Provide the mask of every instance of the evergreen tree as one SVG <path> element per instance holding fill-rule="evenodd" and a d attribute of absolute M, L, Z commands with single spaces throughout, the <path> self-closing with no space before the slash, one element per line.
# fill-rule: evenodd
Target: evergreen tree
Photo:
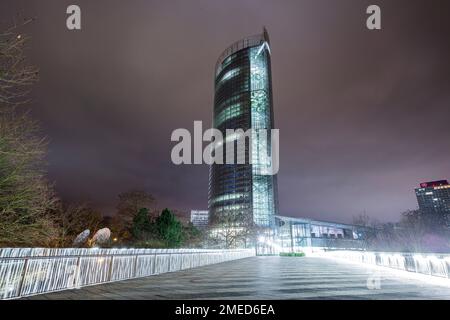
<path fill-rule="evenodd" d="M 152 226 L 151 222 L 149 218 L 149 210 L 146 208 L 141 208 L 138 212 L 133 219 L 133 221 L 131 231 L 132 235 L 135 240 L 142 240 L 147 239 L 152 230 Z"/>
<path fill-rule="evenodd" d="M 160 216 L 156 220 L 156 229 L 160 237 L 165 243 L 167 247 L 179 247 L 183 240 L 183 230 L 182 225 L 175 216 L 170 210 L 166 208 L 162 212 Z"/>

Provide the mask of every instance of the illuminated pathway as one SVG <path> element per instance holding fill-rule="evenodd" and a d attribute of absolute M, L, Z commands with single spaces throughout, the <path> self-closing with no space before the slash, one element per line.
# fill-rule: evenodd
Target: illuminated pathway
<path fill-rule="evenodd" d="M 370 290 L 367 286 L 367 279 L 374 274 L 374 269 L 369 269 L 362 265 L 357 265 L 321 258 L 277 257 L 255 257 L 183 271 L 144 278 L 88 287 L 77 290 L 70 290 L 49 294 L 30 297 L 32 299 L 450 299 L 450 287 L 435 286 L 421 281 L 399 277 L 384 269 L 380 272 L 380 289 Z"/>

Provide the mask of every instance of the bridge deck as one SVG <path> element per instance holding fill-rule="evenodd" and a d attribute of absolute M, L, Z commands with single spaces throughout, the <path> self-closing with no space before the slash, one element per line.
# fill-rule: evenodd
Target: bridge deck
<path fill-rule="evenodd" d="M 320 258 L 307 257 L 303 258 L 293 257 L 254 257 L 245 259 L 178 272 L 119 282 L 94 286 L 31 297 L 28 299 L 450 299 L 450 288 L 428 284 L 419 280 L 414 280 L 396 276 L 394 272 L 383 270 L 379 271 L 360 265 Z M 380 288 L 375 290 L 367 288 L 367 280 L 376 271 L 380 279 Z"/>

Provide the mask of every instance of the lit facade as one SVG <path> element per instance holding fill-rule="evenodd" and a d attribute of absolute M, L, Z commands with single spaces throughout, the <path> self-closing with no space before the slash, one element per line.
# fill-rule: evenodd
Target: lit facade
<path fill-rule="evenodd" d="M 197 228 L 200 229 L 204 229 L 208 227 L 209 219 L 209 214 L 208 210 L 191 210 L 190 218 L 190 222 Z"/>
<path fill-rule="evenodd" d="M 225 138 L 227 129 L 241 129 L 245 132 L 249 129 L 274 129 L 271 77 L 271 65 L 269 39 L 266 29 L 262 34 L 243 39 L 235 43 L 225 50 L 218 60 L 215 69 L 215 91 L 213 121 L 213 127 L 220 130 Z M 247 142 L 245 149 L 245 163 L 237 164 L 237 152 L 234 152 L 235 164 L 213 164 L 210 169 L 209 193 L 208 206 L 210 214 L 211 223 L 215 225 L 232 225 L 238 228 L 244 225 L 252 224 L 262 227 L 274 227 L 274 217 L 277 213 L 277 187 L 276 176 L 267 173 L 267 156 L 270 152 L 271 144 L 270 139 L 264 139 L 258 135 L 251 140 L 251 148 Z M 230 150 L 227 144 L 223 155 L 224 159 Z M 251 153 L 252 160 L 248 161 Z"/>
<path fill-rule="evenodd" d="M 420 211 L 422 212 L 425 217 L 436 218 L 434 221 L 440 221 L 448 226 L 450 222 L 450 185 L 447 180 L 441 180 L 439 181 L 425 182 L 420 184 L 420 187 L 415 189 L 415 191 Z"/>
<path fill-rule="evenodd" d="M 296 218 L 290 217 L 276 216 L 276 229 L 275 241 L 281 252 L 302 252 L 306 249 L 311 248 L 325 248 L 330 249 L 334 248 L 345 249 L 363 249 L 366 244 L 367 235 L 369 228 L 353 225 L 321 221 L 303 218 Z"/>

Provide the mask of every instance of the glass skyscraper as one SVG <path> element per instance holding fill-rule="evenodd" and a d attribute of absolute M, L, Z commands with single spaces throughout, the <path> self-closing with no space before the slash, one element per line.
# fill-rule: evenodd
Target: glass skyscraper
<path fill-rule="evenodd" d="M 271 149 L 270 130 L 274 128 L 271 76 L 271 56 L 268 33 L 265 28 L 263 33 L 255 36 L 248 37 L 234 43 L 224 51 L 217 61 L 215 71 L 215 91 L 213 121 L 213 127 L 220 130 L 225 138 L 227 129 L 267 129 L 268 139 L 264 139 L 261 133 L 256 134 L 251 141 L 246 143 L 245 150 L 246 161 L 242 164 L 213 164 L 210 169 L 209 194 L 208 204 L 211 224 L 231 224 L 238 227 L 249 222 L 260 227 L 274 227 L 274 217 L 277 213 L 277 185 L 276 176 L 267 172 L 268 161 L 271 161 Z M 230 149 L 228 144 L 224 151 L 224 160 Z M 234 151 L 235 160 L 240 156 Z M 250 154 L 250 148 L 252 160 L 248 161 Z"/>

